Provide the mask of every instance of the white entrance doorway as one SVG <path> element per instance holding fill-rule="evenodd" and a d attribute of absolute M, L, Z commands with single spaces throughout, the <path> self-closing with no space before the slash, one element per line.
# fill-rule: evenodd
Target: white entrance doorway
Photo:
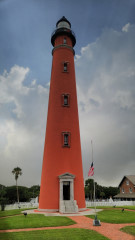
<path fill-rule="evenodd" d="M 70 173 L 65 173 L 59 176 L 59 207 L 59 212 L 64 213 L 69 213 L 78 212 L 78 207 L 76 201 L 74 199 L 74 183 L 75 175 L 74 175 Z"/>

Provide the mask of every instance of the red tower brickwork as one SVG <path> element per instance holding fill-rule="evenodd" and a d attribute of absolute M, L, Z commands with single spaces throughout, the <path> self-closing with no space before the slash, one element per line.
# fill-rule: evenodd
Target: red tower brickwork
<path fill-rule="evenodd" d="M 39 210 L 67 212 L 76 212 L 85 208 L 85 200 L 84 191 L 83 174 L 79 128 L 78 109 L 77 102 L 76 83 L 75 78 L 74 55 L 74 50 L 73 48 L 76 42 L 76 38 L 71 28 L 70 22 L 63 16 L 56 24 L 56 29 L 52 35 L 51 42 L 53 46 L 52 54 L 53 56 L 49 99 L 48 112 L 45 143 L 43 160 L 40 195 L 39 202 Z"/>

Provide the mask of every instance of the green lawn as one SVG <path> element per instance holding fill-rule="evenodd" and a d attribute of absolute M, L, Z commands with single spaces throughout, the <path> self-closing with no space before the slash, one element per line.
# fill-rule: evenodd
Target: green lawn
<path fill-rule="evenodd" d="M 135 236 L 135 226 L 129 226 L 125 227 L 121 229 L 120 230 L 127 233 L 132 235 Z"/>
<path fill-rule="evenodd" d="M 96 206 L 96 209 L 116 209 L 114 208 L 118 209 L 122 209 L 122 208 L 126 209 L 135 210 L 135 206 L 115 206 L 117 207 L 111 206 Z M 93 207 L 89 207 L 87 208 L 94 209 L 94 207 Z"/>
<path fill-rule="evenodd" d="M 110 206 L 96 206 L 96 209 L 114 209 L 114 207 Z M 87 207 L 90 209 L 95 209 L 95 207 Z"/>
<path fill-rule="evenodd" d="M 47 217 L 42 214 L 29 214 L 25 217 L 24 215 L 16 216 L 5 218 L 1 218 L 0 221 L 0 229 L 2 230 L 7 229 L 32 228 L 44 227 L 61 226 L 66 226 L 71 225 L 76 223 L 70 219 L 66 217 L 56 216 L 58 217 Z"/>
<path fill-rule="evenodd" d="M 110 240 L 96 232 L 91 230 L 81 229 L 58 229 L 56 230 L 52 230 L 32 231 L 26 232 L 8 233 L 0 233 L 0 239 L 5 240 L 40 240 L 38 239 L 43 240 Z"/>
<path fill-rule="evenodd" d="M 9 216 L 19 214 L 21 214 L 21 211 L 23 211 L 23 209 L 16 209 L 14 210 L 10 210 L 0 211 L 0 217 Z"/>
<path fill-rule="evenodd" d="M 135 206 L 121 206 L 123 207 L 119 207 L 120 208 L 128 209 L 133 210 L 135 210 Z M 118 207 L 117 207 L 117 208 L 118 208 Z"/>
<path fill-rule="evenodd" d="M 105 209 L 102 211 L 98 213 L 98 218 L 101 222 L 102 224 L 102 222 L 113 223 L 135 223 L 135 212 L 130 211 L 126 211 L 126 209 L 123 213 L 120 209 L 113 208 L 115 209 L 109 210 L 111 209 Z M 87 217 L 93 218 L 94 220 L 94 215 L 90 215 Z"/>
<path fill-rule="evenodd" d="M 18 209 L 10 210 L 0 211 L 0 217 L 10 216 L 15 215 L 21 214 L 21 212 L 27 210 L 32 209 L 36 209 L 34 208 L 28 208 L 26 209 Z"/>

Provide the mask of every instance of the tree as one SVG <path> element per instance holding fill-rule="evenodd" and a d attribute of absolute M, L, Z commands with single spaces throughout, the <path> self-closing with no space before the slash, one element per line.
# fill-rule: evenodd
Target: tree
<path fill-rule="evenodd" d="M 100 197 L 103 199 L 105 197 L 105 193 L 104 192 L 100 192 Z"/>
<path fill-rule="evenodd" d="M 22 202 L 29 202 L 31 197 L 29 192 L 29 188 L 28 188 L 24 186 L 18 186 L 19 190 L 19 201 Z M 16 186 L 8 186 L 10 187 L 6 187 L 6 198 L 8 199 L 8 203 L 11 204 L 12 204 L 16 202 Z"/>
<path fill-rule="evenodd" d="M 5 198 L 6 192 L 5 188 L 7 188 L 5 186 L 0 184 L 0 199 L 1 211 L 4 211 L 5 210 L 5 206 L 7 202 L 7 199 Z"/>
<path fill-rule="evenodd" d="M 39 185 L 34 185 L 29 188 L 29 193 L 31 198 L 36 198 L 38 195 L 39 197 L 40 187 Z"/>
<path fill-rule="evenodd" d="M 15 176 L 16 183 L 17 195 L 17 200 L 19 204 L 19 194 L 17 182 L 19 175 L 22 175 L 22 169 L 18 167 L 17 167 L 13 169 L 12 172 Z"/>
<path fill-rule="evenodd" d="M 94 198 L 94 183 L 93 179 L 87 179 L 85 182 L 85 194 L 89 199 L 90 200 L 92 201 Z"/>

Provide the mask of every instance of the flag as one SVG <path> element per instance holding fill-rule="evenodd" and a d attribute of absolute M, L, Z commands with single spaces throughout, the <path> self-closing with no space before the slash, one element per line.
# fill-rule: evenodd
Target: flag
<path fill-rule="evenodd" d="M 90 170 L 89 168 L 88 176 L 93 176 L 94 175 L 94 171 L 93 162 L 91 164 Z"/>

